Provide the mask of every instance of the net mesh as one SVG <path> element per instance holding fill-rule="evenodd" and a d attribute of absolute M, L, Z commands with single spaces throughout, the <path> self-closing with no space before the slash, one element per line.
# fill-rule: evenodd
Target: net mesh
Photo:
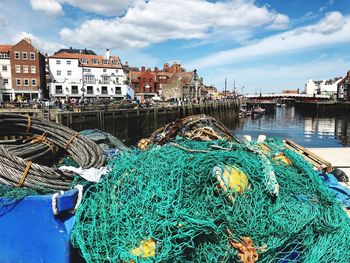
<path fill-rule="evenodd" d="M 317 174 L 301 156 L 283 147 L 282 141 L 269 139 L 263 146 L 254 143 L 248 144 L 230 143 L 226 141 L 198 142 L 184 140 L 180 138 L 173 143 L 155 147 L 143 152 L 134 148 L 130 153 L 124 153 L 117 159 L 109 163 L 111 171 L 102 181 L 89 188 L 76 214 L 76 222 L 71 237 L 73 246 L 78 247 L 87 262 L 246 262 L 253 262 L 257 259 L 261 262 L 350 262 L 350 236 L 349 219 L 333 195 L 322 183 Z M 233 167 L 245 174 L 246 178 L 240 173 L 236 173 L 233 182 L 236 187 L 230 187 L 227 180 L 221 184 L 215 171 L 217 167 L 222 168 Z M 292 164 L 288 164 L 276 156 L 282 153 Z M 248 178 L 248 187 L 244 182 Z"/>

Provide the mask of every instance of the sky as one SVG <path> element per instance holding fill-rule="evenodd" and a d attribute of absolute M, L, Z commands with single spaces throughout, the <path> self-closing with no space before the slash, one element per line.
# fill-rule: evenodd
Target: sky
<path fill-rule="evenodd" d="M 111 50 L 111 55 L 119 55 L 123 63 L 127 61 L 130 66 L 162 67 L 164 63 L 179 62 L 188 71 L 196 69 L 203 78 L 206 85 L 214 85 L 221 91 L 227 78 L 227 89 L 232 91 L 235 85 L 237 91 L 244 94 L 260 92 L 267 93 L 290 89 L 302 90 L 309 79 L 318 80 L 328 79 L 345 75 L 350 68 L 350 0 L 223 0 L 219 1 L 191 0 L 14 0 L 0 0 L 0 44 L 14 44 L 24 37 L 30 37 L 34 45 L 44 53 L 52 54 L 61 48 L 89 48 L 102 55 L 107 47 Z"/>

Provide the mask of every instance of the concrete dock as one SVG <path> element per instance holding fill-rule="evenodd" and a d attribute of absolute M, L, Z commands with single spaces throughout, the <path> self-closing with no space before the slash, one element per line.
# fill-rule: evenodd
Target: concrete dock
<path fill-rule="evenodd" d="M 324 159 L 328 161 L 332 164 L 334 168 L 338 168 L 346 173 L 349 178 L 350 178 L 350 147 L 346 147 L 342 148 L 309 148 L 307 149 Z"/>

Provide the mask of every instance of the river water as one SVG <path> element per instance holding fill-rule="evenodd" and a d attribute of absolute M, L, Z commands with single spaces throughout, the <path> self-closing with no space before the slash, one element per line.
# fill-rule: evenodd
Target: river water
<path fill-rule="evenodd" d="M 339 147 L 350 146 L 350 113 L 343 113 L 307 112 L 297 109 L 294 107 L 284 107 L 280 108 L 276 108 L 275 112 L 267 113 L 257 118 L 254 118 L 250 116 L 233 120 L 232 121 L 229 126 L 234 134 L 242 140 L 244 134 L 251 135 L 253 139 L 257 139 L 258 135 L 263 134 L 269 137 L 279 137 L 292 139 L 293 141 L 306 147 Z"/>

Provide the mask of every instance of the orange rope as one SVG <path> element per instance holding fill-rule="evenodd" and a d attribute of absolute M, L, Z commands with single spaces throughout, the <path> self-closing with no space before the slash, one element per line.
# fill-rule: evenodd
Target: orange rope
<path fill-rule="evenodd" d="M 30 168 L 32 164 L 32 161 L 29 161 L 27 164 L 27 165 L 24 171 L 18 184 L 18 187 L 21 188 L 25 180 Z"/>
<path fill-rule="evenodd" d="M 72 142 L 79 134 L 80 133 L 76 133 L 76 134 L 72 136 L 68 142 L 66 143 L 65 147 L 66 151 L 68 147 Z"/>
<path fill-rule="evenodd" d="M 26 133 L 25 133 L 26 135 L 29 131 L 31 127 L 31 119 L 29 113 L 27 115 L 27 121 L 28 119 Z"/>

